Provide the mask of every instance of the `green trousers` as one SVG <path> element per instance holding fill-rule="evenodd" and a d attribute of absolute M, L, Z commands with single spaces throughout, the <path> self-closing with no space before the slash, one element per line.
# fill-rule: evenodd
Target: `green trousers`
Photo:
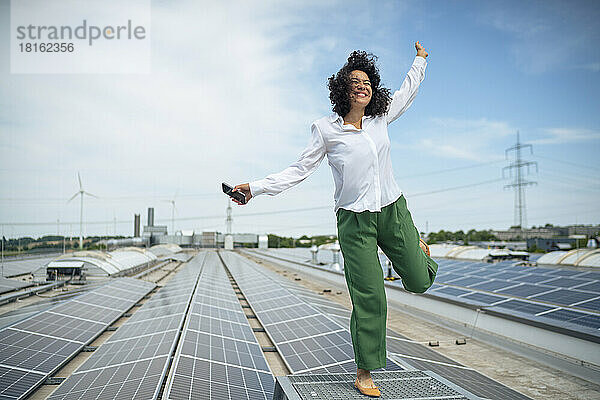
<path fill-rule="evenodd" d="M 358 213 L 343 209 L 338 209 L 337 214 L 338 237 L 344 261 L 344 273 L 353 307 L 351 316 L 350 329 L 357 368 L 368 370 L 386 367 L 386 327 L 387 307 L 383 271 L 379 261 L 378 245 L 391 262 L 394 269 L 401 278 L 404 287 L 408 292 L 423 293 L 432 285 L 438 268 L 437 264 L 423 252 L 419 245 L 419 234 L 408 211 L 405 198 L 402 196 L 393 203 L 382 208 L 381 212 L 366 211 Z"/>

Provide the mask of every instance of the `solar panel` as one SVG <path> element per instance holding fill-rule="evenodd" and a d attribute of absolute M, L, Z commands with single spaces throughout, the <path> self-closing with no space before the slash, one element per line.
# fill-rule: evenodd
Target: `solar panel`
<path fill-rule="evenodd" d="M 188 329 L 206 333 L 227 337 L 234 339 L 241 340 L 252 341 L 255 337 L 248 323 L 240 323 L 216 319 L 200 315 L 192 314 L 190 317 L 190 326 Z"/>
<path fill-rule="evenodd" d="M 565 276 L 563 277 L 570 276 L 576 276 L 582 274 L 582 271 L 575 270 L 559 269 L 553 269 L 548 272 L 549 275 L 560 276 Z"/>
<path fill-rule="evenodd" d="M 600 280 L 600 272 L 596 272 L 588 271 L 589 272 L 585 272 L 578 276 L 578 278 L 580 278 L 590 280 Z"/>
<path fill-rule="evenodd" d="M 247 319 L 244 312 L 242 311 L 241 307 L 238 307 L 238 310 L 232 310 L 199 303 L 195 302 L 193 305 L 191 310 L 192 314 L 201 315 L 222 320 L 235 322 L 243 324 L 247 323 Z"/>
<path fill-rule="evenodd" d="M 567 288 L 571 288 L 571 287 L 580 285 L 588 282 L 587 280 L 583 279 L 576 278 L 558 277 L 559 278 L 554 278 L 543 283 L 546 285 L 549 285 L 557 287 Z"/>
<path fill-rule="evenodd" d="M 212 362 L 206 360 L 187 357 L 182 355 L 178 359 L 166 399 L 225 399 L 235 400 L 254 399 L 271 400 L 274 389 L 274 380 L 271 372 L 264 372 Z"/>
<path fill-rule="evenodd" d="M 528 302 L 517 300 L 510 300 L 499 304 L 494 307 L 499 307 L 516 311 L 523 313 L 530 314 L 534 315 L 539 313 L 551 310 L 556 307 L 554 307 Z"/>
<path fill-rule="evenodd" d="M 9 279 L 2 277 L 0 277 L 0 294 L 9 292 L 15 290 L 20 289 L 31 286 L 34 284 L 32 282 L 16 281 L 18 280 Z"/>
<path fill-rule="evenodd" d="M 151 283 L 124 278 L 120 278 L 94 290 L 109 293 L 112 288 L 129 286 L 128 296 L 130 300 L 126 302 L 120 302 L 112 308 L 94 306 L 78 302 L 77 299 L 84 298 L 87 294 L 80 296 L 25 319 L 0 331 L 0 366 L 11 370 L 4 374 L 1 385 L 4 398 L 23 398 L 36 388 L 48 375 L 56 371 L 84 346 L 100 334 L 109 325 L 154 287 Z"/>
<path fill-rule="evenodd" d="M 180 314 L 185 312 L 188 306 L 188 302 L 177 302 L 178 303 L 164 305 L 158 304 L 150 304 L 150 306 L 139 310 L 134 315 L 130 320 L 132 322 L 143 321 L 171 315 Z M 188 296 L 188 300 L 189 302 L 189 294 Z"/>
<path fill-rule="evenodd" d="M 282 308 L 287 306 L 296 305 L 297 303 L 297 299 L 295 296 L 285 295 L 275 299 L 269 298 L 270 299 L 265 299 L 261 301 L 253 302 L 253 309 L 260 311 L 264 311 L 269 310 L 276 308 Z"/>
<path fill-rule="evenodd" d="M 109 323 L 119 317 L 122 313 L 119 309 L 103 306 L 97 306 L 85 303 L 79 302 L 78 299 L 73 299 L 75 300 L 59 305 L 48 312 L 53 314 L 63 316 L 71 316 L 77 319 L 81 314 L 81 310 L 85 308 L 85 318 L 92 321 L 96 321 L 102 323 Z"/>
<path fill-rule="evenodd" d="M 597 281 L 589 283 L 579 286 L 576 288 L 577 290 L 593 292 L 594 293 L 600 293 L 600 281 Z"/>
<path fill-rule="evenodd" d="M 77 343 L 72 341 L 24 332 L 10 328 L 0 331 L 1 364 L 6 367 L 12 367 L 35 372 L 47 374 L 51 372 L 59 365 L 83 347 L 83 343 Z"/>
<path fill-rule="evenodd" d="M 163 357 L 126 364 L 107 367 L 73 375 L 63 382 L 57 391 L 51 395 L 48 399 L 57 400 L 82 399 L 131 399 L 142 400 L 155 398 L 155 382 L 164 373 L 163 369 L 168 357 Z"/>
<path fill-rule="evenodd" d="M 535 300 L 547 301 L 552 303 L 565 305 L 569 305 L 598 297 L 598 295 L 594 293 L 585 292 L 573 290 L 564 289 L 560 289 L 549 293 L 539 295 L 534 297 Z"/>
<path fill-rule="evenodd" d="M 480 284 L 474 285 L 471 288 L 478 289 L 489 291 L 495 291 L 499 289 L 507 288 L 511 286 L 514 286 L 518 284 L 517 282 L 511 282 L 499 280 L 494 280 Z"/>
<path fill-rule="evenodd" d="M 125 309 L 129 308 L 131 304 L 131 300 L 127 299 L 121 299 L 116 297 L 109 294 L 103 294 L 95 292 L 88 293 L 80 296 L 75 299 L 80 303 L 82 303 L 102 307 L 120 309 Z"/>
<path fill-rule="evenodd" d="M 27 332 L 62 338 L 75 342 L 82 343 L 88 342 L 104 330 L 108 324 L 85 320 L 73 317 L 63 316 L 55 314 L 50 311 L 45 312 L 31 317 L 22 322 L 12 325 L 11 328 Z"/>
<path fill-rule="evenodd" d="M 298 340 L 278 344 L 279 351 L 281 355 L 287 362 L 294 373 L 303 372 L 319 367 L 333 364 L 352 359 L 353 352 L 350 335 L 349 331 L 339 331 L 322 335 L 305 338 Z"/>
<path fill-rule="evenodd" d="M 482 293 L 473 292 L 467 295 L 461 297 L 461 299 L 465 299 L 489 305 L 508 299 L 505 297 L 498 296 Z"/>
<path fill-rule="evenodd" d="M 318 310 L 311 306 L 303 302 L 295 305 L 287 306 L 285 308 L 281 308 L 270 310 L 260 312 L 261 321 L 264 325 L 268 325 L 302 318 L 319 314 Z"/>
<path fill-rule="evenodd" d="M 511 280 L 522 277 L 522 276 L 526 274 L 522 273 L 509 271 L 498 271 L 498 272 L 491 274 L 490 277 L 498 279 Z"/>
<path fill-rule="evenodd" d="M 520 297 L 527 297 L 555 290 L 555 288 L 550 286 L 536 285 L 524 283 L 508 288 L 497 290 L 498 293 L 514 295 Z"/>
<path fill-rule="evenodd" d="M 0 366 L 0 398 L 8 400 L 9 399 L 18 399 L 23 398 L 34 388 L 40 384 L 45 379 L 47 375 L 30 371 L 16 370 L 16 369 Z"/>
<path fill-rule="evenodd" d="M 457 273 L 454 273 L 450 272 L 448 273 L 443 273 L 436 276 L 436 280 L 439 282 L 444 283 L 448 283 L 456 279 L 459 279 L 463 277 L 463 276 Z"/>
<path fill-rule="evenodd" d="M 600 298 L 598 298 L 593 300 L 584 302 L 582 303 L 576 304 L 575 307 L 587 309 L 589 310 L 600 311 Z"/>
<path fill-rule="evenodd" d="M 468 276 L 474 276 L 482 278 L 489 279 L 490 275 L 498 271 L 491 270 L 488 268 L 478 268 L 472 270 L 468 272 Z M 480 279 L 480 281 L 481 281 L 485 279 Z"/>
<path fill-rule="evenodd" d="M 176 342 L 204 260 L 204 252 L 193 259 L 153 296 L 105 343 L 97 349 L 91 357 L 76 370 L 48 399 L 54 400 L 95 399 L 154 399 L 158 396 L 165 376 L 169 358 L 173 354 Z M 181 302 L 187 293 L 187 301 Z M 176 295 L 169 298 L 170 293 Z"/>
<path fill-rule="evenodd" d="M 58 254 L 50 257 L 32 258 L 17 260 L 10 261 L 4 260 L 4 265 L 3 269 L 4 277 L 12 277 L 20 275 L 28 274 L 37 270 L 56 258 Z"/>
<path fill-rule="evenodd" d="M 443 288 L 435 290 L 433 293 L 437 294 L 440 293 L 453 296 L 459 296 L 463 294 L 466 294 L 472 292 L 469 290 L 465 290 L 457 288 L 451 287 L 443 287 Z"/>
<path fill-rule="evenodd" d="M 588 314 L 576 311 L 562 309 L 561 309 L 550 312 L 541 315 L 545 318 L 549 318 L 561 321 L 570 323 L 574 323 L 590 327 L 594 329 L 600 329 L 600 316 L 596 315 Z"/>
<path fill-rule="evenodd" d="M 354 357 L 350 334 L 347 328 L 326 317 L 316 308 L 311 306 L 276 282 L 279 287 L 277 291 L 285 299 L 284 304 L 289 304 L 289 296 L 296 299 L 295 305 L 278 305 L 275 297 L 271 299 L 267 307 L 253 309 L 255 313 L 273 342 L 292 373 L 306 372 L 318 369 L 332 371 L 338 371 L 347 365 L 355 370 Z M 254 263 L 236 254 L 224 253 L 223 257 L 229 270 L 252 307 L 255 302 L 265 302 L 265 288 L 269 288 L 266 296 L 273 291 L 271 283 L 275 281 L 256 268 Z M 390 361 L 391 368 L 401 368 Z M 317 327 L 324 330 L 314 333 Z M 294 326 L 293 330 L 288 326 Z"/>
<path fill-rule="evenodd" d="M 443 355 L 420 343 L 417 343 L 388 329 L 387 347 L 388 351 L 398 355 L 420 359 L 429 360 L 454 365 L 459 365 L 461 364 Z"/>
<path fill-rule="evenodd" d="M 226 337 L 222 337 L 215 334 L 209 334 L 202 332 L 188 329 L 183 339 L 181 351 L 181 355 L 205 360 L 213 362 L 220 362 L 225 364 L 248 368 L 266 372 L 270 372 L 262 352 L 261 348 L 256 341 L 244 341 Z"/>
<path fill-rule="evenodd" d="M 515 281 L 534 284 L 537 283 L 544 283 L 549 280 L 554 278 L 550 276 L 546 275 L 536 274 L 528 274 L 530 275 L 525 275 L 512 279 Z"/>
<path fill-rule="evenodd" d="M 482 283 L 483 279 L 479 277 L 462 277 L 464 278 L 454 280 L 450 283 L 453 284 L 451 285 L 468 287 L 472 285 Z"/>
<path fill-rule="evenodd" d="M 269 331 L 270 335 L 276 342 L 281 343 L 288 341 L 317 335 L 323 332 L 331 332 L 338 331 L 343 329 L 335 322 L 321 314 L 318 314 L 299 320 L 286 321 L 269 326 Z"/>
<path fill-rule="evenodd" d="M 208 252 L 205 267 L 195 292 L 192 305 L 184 326 L 181 342 L 174 359 L 173 373 L 167 384 L 164 399 L 194 399 L 199 398 L 238 399 L 256 399 L 271 400 L 274 388 L 274 380 L 263 354 L 216 252 Z"/>
<path fill-rule="evenodd" d="M 578 325 L 581 325 L 590 327 L 594 329 L 600 329 L 600 316 L 598 315 L 587 314 L 578 318 L 573 321 L 569 321 L 569 322 L 573 322 Z"/>

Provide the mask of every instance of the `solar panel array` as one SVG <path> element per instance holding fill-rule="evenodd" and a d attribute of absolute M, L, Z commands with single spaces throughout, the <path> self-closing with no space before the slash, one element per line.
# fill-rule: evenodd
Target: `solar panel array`
<path fill-rule="evenodd" d="M 167 370 L 170 358 L 174 352 L 190 301 L 200 274 L 206 253 L 201 253 L 195 257 L 156 293 L 124 324 L 83 364 L 48 398 L 53 400 L 98 399 L 136 399 L 145 400 L 158 398 Z"/>
<path fill-rule="evenodd" d="M 56 371 L 143 297 L 154 288 L 154 284 L 129 278 L 119 278 L 103 286 L 16 323 L 0 331 L 0 399 L 20 399 L 25 397 L 49 376 Z"/>
<path fill-rule="evenodd" d="M 256 264 L 237 254 L 231 253 L 223 253 L 223 259 L 267 333 L 275 345 L 292 374 L 310 372 L 321 373 L 354 372 L 356 368 L 350 334 L 346 327 L 333 320 L 314 307 L 298 297 L 258 269 Z M 402 370 L 400 366 L 388 359 L 385 370 Z"/>
<path fill-rule="evenodd" d="M 230 399 L 235 400 L 252 399 L 271 400 L 273 396 L 274 379 L 265 359 L 260 346 L 252 330 L 220 260 L 215 252 L 208 252 L 205 263 L 184 328 L 181 341 L 177 351 L 167 387 L 165 399 Z"/>
<path fill-rule="evenodd" d="M 600 336 L 600 272 L 578 269 L 521 266 L 513 261 L 508 260 L 493 264 L 478 262 L 449 259 L 436 259 L 439 265 L 436 282 L 429 290 L 427 294 L 482 307 L 500 313 L 510 315 L 596 336 Z M 303 261 L 298 261 L 303 255 L 298 251 L 292 257 L 280 248 L 254 252 L 262 255 L 288 259 L 293 262 L 305 262 L 310 258 L 310 249 L 293 249 L 302 250 L 306 253 Z M 381 256 L 382 266 L 387 274 L 386 257 Z M 389 283 L 402 287 L 401 280 Z"/>
<path fill-rule="evenodd" d="M 59 256 L 59 254 L 50 257 L 30 258 L 15 260 L 8 261 L 5 259 L 2 271 L 4 277 L 12 277 L 25 274 L 31 273 L 42 267 Z"/>
<path fill-rule="evenodd" d="M 482 398 L 498 400 L 511 399 L 528 399 L 528 397 L 481 374 L 472 368 L 466 367 L 455 361 L 439 353 L 433 349 L 388 329 L 387 334 L 387 349 L 394 359 L 400 361 L 408 369 L 430 370 L 459 386 Z M 330 318 L 335 320 L 345 326 L 349 324 L 351 312 L 340 304 L 330 300 L 326 297 L 315 293 L 294 282 L 275 274 L 271 274 L 266 270 L 262 270 L 274 279 L 279 281 L 282 285 L 306 302 L 316 307 Z"/>
<path fill-rule="evenodd" d="M 31 282 L 19 281 L 11 279 L 0 277 L 0 294 L 5 293 L 27 287 L 31 286 L 34 284 Z"/>
<path fill-rule="evenodd" d="M 35 302 L 29 305 L 26 305 L 4 313 L 0 315 L 0 330 L 13 324 L 27 317 L 43 311 L 45 311 L 59 304 L 69 300 L 83 293 L 91 291 L 107 282 L 95 282 L 84 285 L 71 288 L 67 291 L 63 292 L 57 292 L 53 295 Z"/>
<path fill-rule="evenodd" d="M 479 263 L 444 259 L 440 259 L 436 284 L 431 289 L 431 294 L 479 305 L 495 311 L 517 315 L 530 319 L 577 330 L 600 336 L 600 272 L 578 270 L 520 266 L 511 261 L 506 261 L 495 264 Z"/>

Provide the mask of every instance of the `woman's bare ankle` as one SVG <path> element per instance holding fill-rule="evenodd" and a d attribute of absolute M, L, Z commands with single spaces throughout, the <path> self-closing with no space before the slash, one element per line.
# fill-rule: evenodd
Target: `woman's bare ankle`
<path fill-rule="evenodd" d="M 357 377 L 360 378 L 367 379 L 371 377 L 370 372 L 369 370 L 362 369 L 358 368 L 357 371 Z"/>

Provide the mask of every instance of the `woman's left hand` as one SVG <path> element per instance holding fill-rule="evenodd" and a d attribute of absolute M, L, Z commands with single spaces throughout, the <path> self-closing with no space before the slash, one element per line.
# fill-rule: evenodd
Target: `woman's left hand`
<path fill-rule="evenodd" d="M 420 57 L 426 58 L 428 55 L 428 53 L 420 43 L 418 40 L 415 44 L 415 47 L 417 51 L 417 56 L 422 56 Z"/>
<path fill-rule="evenodd" d="M 246 199 L 246 203 L 242 203 L 238 201 L 234 198 L 232 198 L 232 202 L 233 201 L 240 205 L 244 205 L 248 203 L 249 200 L 253 197 L 250 190 L 249 183 L 243 183 L 245 184 L 236 185 L 233 189 L 233 191 L 237 191 L 243 194 L 245 194 L 244 195 Z"/>

